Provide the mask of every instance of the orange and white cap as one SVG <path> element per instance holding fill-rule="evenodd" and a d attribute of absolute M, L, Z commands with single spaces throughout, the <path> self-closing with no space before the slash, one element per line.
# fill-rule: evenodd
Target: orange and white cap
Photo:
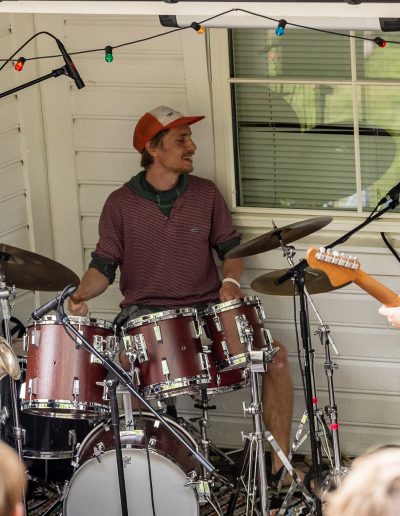
<path fill-rule="evenodd" d="M 174 109 L 166 106 L 160 106 L 144 114 L 138 121 L 134 131 L 133 140 L 133 145 L 139 153 L 142 153 L 145 147 L 146 142 L 152 140 L 160 131 L 182 125 L 190 125 L 199 121 L 206 117 L 202 116 L 186 116 Z"/>

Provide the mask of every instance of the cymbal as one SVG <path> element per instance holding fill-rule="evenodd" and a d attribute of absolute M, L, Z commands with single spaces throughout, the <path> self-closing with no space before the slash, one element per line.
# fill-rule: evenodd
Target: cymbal
<path fill-rule="evenodd" d="M 273 271 L 260 276 L 253 280 L 251 284 L 252 289 L 260 293 L 273 295 L 292 296 L 294 292 L 293 281 L 290 279 L 276 286 L 275 281 L 291 269 L 287 268 Z M 327 275 L 322 270 L 306 267 L 305 272 L 305 285 L 309 294 L 316 294 L 335 290 L 344 286 L 335 287 L 331 284 Z M 296 295 L 298 293 L 296 287 Z M 348 282 L 347 285 L 352 282 Z"/>
<path fill-rule="evenodd" d="M 328 216 L 321 216 L 288 225 L 281 228 L 277 228 L 267 233 L 254 238 L 230 250 L 226 255 L 227 258 L 236 258 L 249 256 L 271 250 L 280 247 L 282 239 L 283 244 L 287 244 L 300 239 L 320 229 L 330 223 L 333 219 Z"/>
<path fill-rule="evenodd" d="M 58 291 L 62 289 L 69 284 L 79 285 L 79 277 L 72 271 L 63 265 L 48 258 L 39 255 L 35 253 L 4 244 L 0 244 L 0 270 L 4 275 L 7 286 L 15 286 L 21 289 L 43 291 Z"/>

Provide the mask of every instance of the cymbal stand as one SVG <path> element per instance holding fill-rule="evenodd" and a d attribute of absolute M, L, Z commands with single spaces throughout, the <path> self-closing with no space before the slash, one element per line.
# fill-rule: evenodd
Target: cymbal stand
<path fill-rule="evenodd" d="M 0 267 L 0 301 L 4 324 L 5 339 L 11 346 L 11 337 L 10 322 L 11 316 L 10 309 L 14 306 L 10 302 L 10 294 L 14 300 L 16 296 L 16 290 L 14 285 L 10 291 L 6 285 L 5 277 L 1 270 L 1 264 Z M 18 408 L 18 399 L 16 382 L 13 378 L 9 377 L 13 420 L 14 424 L 13 429 L 13 434 L 16 445 L 16 449 L 21 462 L 23 463 L 23 430 L 20 423 Z M 26 504 L 25 493 L 23 493 L 23 501 L 25 513 L 26 513 Z"/>
<path fill-rule="evenodd" d="M 324 369 L 327 377 L 328 387 L 329 404 L 325 408 L 325 413 L 330 417 L 330 430 L 332 438 L 334 461 L 334 466 L 321 484 L 321 489 L 324 494 L 332 488 L 338 487 L 342 479 L 348 472 L 348 468 L 343 465 L 341 459 L 342 455 L 340 450 L 339 433 L 338 413 L 335 398 L 333 380 L 333 371 L 339 366 L 331 360 L 330 350 L 329 346 L 331 345 L 339 357 L 339 354 L 330 336 L 330 332 L 329 327 L 321 323 L 316 333 L 319 335 L 321 343 L 324 345 L 325 357 Z"/>
<path fill-rule="evenodd" d="M 333 378 L 333 370 L 339 368 L 337 364 L 332 362 L 329 347 L 331 345 L 337 356 L 341 356 L 340 355 L 331 337 L 329 326 L 324 323 L 306 287 L 304 285 L 304 293 L 318 320 L 319 324 L 318 328 L 315 334 L 319 335 L 321 344 L 324 345 L 325 355 L 324 369 L 327 377 L 328 385 L 329 404 L 325 408 L 325 413 L 330 417 L 330 424 L 328 429 L 324 420 L 322 411 L 318 410 L 318 399 L 315 386 L 315 371 L 314 350 L 311 350 L 311 369 L 314 411 L 316 418 L 317 435 L 318 440 L 322 434 L 325 436 L 325 443 L 324 450 L 331 464 L 331 470 L 321 486 L 322 492 L 326 492 L 332 487 L 337 487 L 342 479 L 348 472 L 348 468 L 342 465 L 339 438 L 339 428 L 337 408 L 334 391 Z M 295 267 L 293 259 L 296 250 L 291 246 L 286 246 L 281 242 L 282 253 L 287 259 L 291 267 Z M 333 466 L 328 439 L 326 436 L 325 429 L 330 433 L 333 451 L 334 465 Z"/>

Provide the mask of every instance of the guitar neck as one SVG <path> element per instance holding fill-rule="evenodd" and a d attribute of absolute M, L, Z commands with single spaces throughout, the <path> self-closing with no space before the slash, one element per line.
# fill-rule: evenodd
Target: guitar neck
<path fill-rule="evenodd" d="M 357 271 L 357 276 L 354 280 L 354 284 L 355 283 L 364 290 L 383 304 L 390 307 L 400 306 L 400 297 L 394 292 L 373 278 L 373 277 L 361 270 Z"/>

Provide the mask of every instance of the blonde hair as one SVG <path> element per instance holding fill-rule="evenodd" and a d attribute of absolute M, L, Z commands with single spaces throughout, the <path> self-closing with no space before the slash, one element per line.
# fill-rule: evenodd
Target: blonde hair
<path fill-rule="evenodd" d="M 400 450 L 397 446 L 380 449 L 369 454 L 362 456 L 355 460 L 348 475 L 336 491 L 328 495 L 325 516 L 398 516 L 400 512 Z"/>
<path fill-rule="evenodd" d="M 3 442 L 0 441 L 0 516 L 11 516 L 16 513 L 16 509 L 23 499 L 23 494 L 26 488 L 26 480 L 25 469 L 17 454 L 13 449 Z"/>

